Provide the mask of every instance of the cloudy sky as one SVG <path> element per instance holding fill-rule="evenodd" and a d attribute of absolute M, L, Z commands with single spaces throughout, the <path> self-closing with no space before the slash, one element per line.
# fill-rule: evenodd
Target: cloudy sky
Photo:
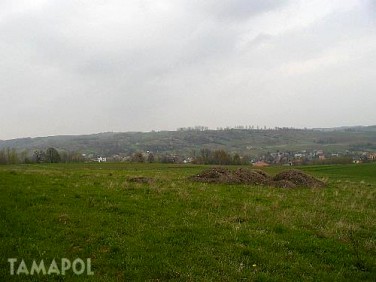
<path fill-rule="evenodd" d="M 376 125 L 376 1 L 366 0 L 125 0 L 0 0 L 0 139 L 66 134 L 82 134 L 111 131 L 132 131 L 173 130 L 179 127 L 202 125 L 212 128 L 239 125 L 314 127 L 328 127 L 346 125 Z"/>

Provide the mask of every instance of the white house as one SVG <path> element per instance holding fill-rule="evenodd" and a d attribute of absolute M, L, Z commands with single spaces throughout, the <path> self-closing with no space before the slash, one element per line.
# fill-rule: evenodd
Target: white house
<path fill-rule="evenodd" d="M 97 162 L 100 162 L 98 163 L 102 162 L 106 162 L 107 161 L 106 157 L 99 157 L 97 158 Z"/>

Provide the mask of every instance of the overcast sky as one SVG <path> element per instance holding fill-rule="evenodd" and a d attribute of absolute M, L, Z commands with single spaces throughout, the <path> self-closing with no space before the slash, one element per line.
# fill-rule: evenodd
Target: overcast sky
<path fill-rule="evenodd" d="M 314 127 L 328 127 L 346 125 L 376 125 L 376 1 L 366 0 L 159 0 L 0 0 L 0 139 L 67 134 L 82 134 L 112 131 L 174 130 L 179 127 L 202 125 L 212 128 L 239 125 Z"/>

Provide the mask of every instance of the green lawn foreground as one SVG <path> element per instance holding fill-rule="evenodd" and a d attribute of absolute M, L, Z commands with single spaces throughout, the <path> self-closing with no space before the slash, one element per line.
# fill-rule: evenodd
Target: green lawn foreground
<path fill-rule="evenodd" d="M 376 281 L 376 164 L 336 166 L 321 166 L 301 167 L 314 176 L 326 179 L 329 187 L 317 189 L 300 188 L 287 189 L 241 185 L 223 185 L 192 182 L 186 178 L 201 171 L 203 166 L 147 164 L 48 164 L 34 165 L 0 166 L 0 281 L 79 281 L 83 280 L 94 281 L 239 281 Z M 94 276 L 77 276 L 70 271 L 64 276 L 33 275 L 10 276 L 8 258 L 24 259 L 29 269 L 33 260 L 44 260 L 48 266 L 53 257 L 58 261 L 62 258 L 91 258 Z M 133 183 L 128 178 L 138 176 L 154 178 L 150 183 Z M 285 168 L 271 168 L 266 170 L 273 173 Z"/>

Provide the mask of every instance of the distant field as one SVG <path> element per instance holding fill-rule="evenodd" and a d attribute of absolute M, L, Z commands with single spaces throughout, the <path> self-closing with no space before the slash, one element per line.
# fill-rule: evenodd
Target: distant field
<path fill-rule="evenodd" d="M 164 281 L 168 280 L 189 281 L 376 281 L 376 164 L 301 167 L 307 172 L 328 182 L 327 188 L 312 189 L 306 188 L 288 189 L 239 185 L 208 184 L 191 182 L 186 177 L 199 173 L 205 166 L 197 166 L 149 164 L 48 164 L 34 165 L 0 166 L 0 281 L 63 281 L 63 276 L 10 276 L 8 258 L 24 259 L 29 267 L 34 260 L 49 262 L 54 258 L 59 259 L 91 258 L 94 277 L 76 276 L 68 271 L 65 280 L 116 281 Z M 146 183 L 131 182 L 133 176 L 148 178 Z M 272 174 L 286 168 L 281 167 L 271 167 L 266 170 Z"/>

